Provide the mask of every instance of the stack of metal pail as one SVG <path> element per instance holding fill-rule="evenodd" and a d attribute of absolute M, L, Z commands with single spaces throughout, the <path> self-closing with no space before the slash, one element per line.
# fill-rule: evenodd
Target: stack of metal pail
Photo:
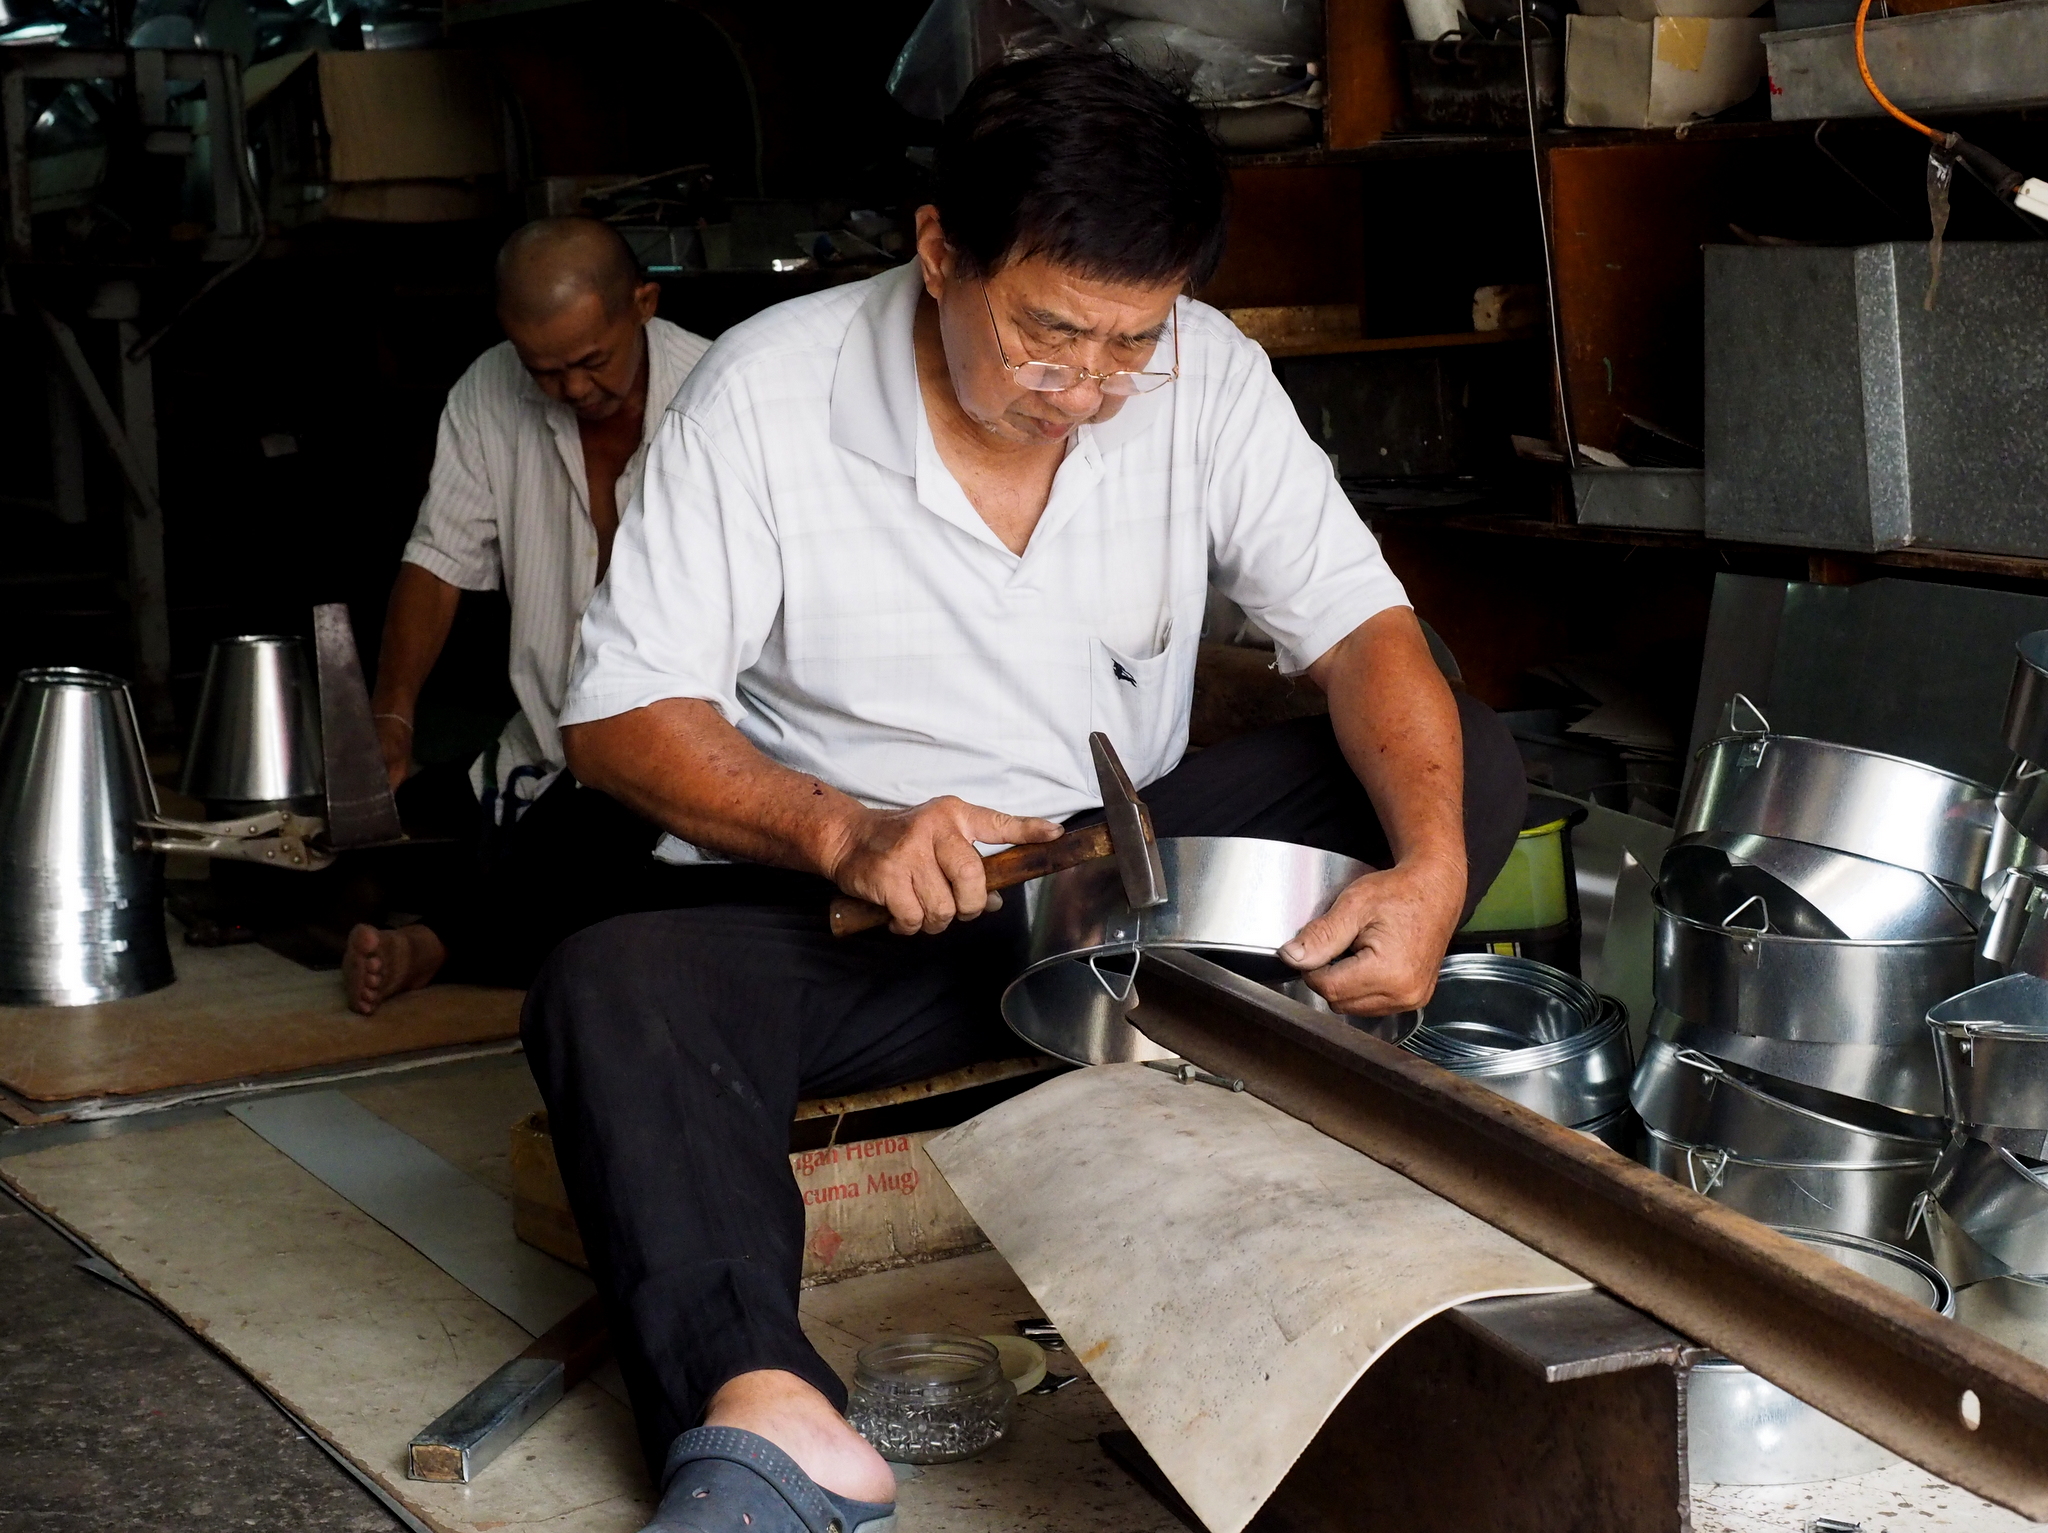
<path fill-rule="evenodd" d="M 0 722 L 0 1004 L 77 1005 L 131 996 L 169 984 L 174 977 L 164 926 L 162 857 L 137 847 L 137 826 L 156 815 L 156 800 L 126 684 L 117 677 L 79 669 L 41 669 L 21 672 Z"/>
<path fill-rule="evenodd" d="M 1572 976 L 1531 959 L 1493 954 L 1453 954 L 1443 962 L 1435 992 L 1403 1045 L 1413 1053 L 1486 1086 L 1559 1123 L 1594 1134 L 1618 1149 L 1633 1150 L 1635 1125 L 1627 1096 L 1632 1067 L 1627 1009 Z"/>
<path fill-rule="evenodd" d="M 2048 888 L 2037 873 L 2014 875 L 2006 892 L 2023 885 L 2031 896 L 2000 902 L 2021 911 L 2006 960 L 2017 971 L 1939 1003 L 1928 1015 L 1952 1131 L 1920 1207 L 1937 1264 L 1958 1292 L 1958 1319 L 2036 1357 L 2048 1357 L 2048 976 Z"/>
<path fill-rule="evenodd" d="M 1655 1016 L 1631 1096 L 1646 1125 L 1646 1163 L 1766 1223 L 1832 1230 L 1902 1246 L 1946 1134 L 1941 1083 L 1925 1020 L 1930 1008 L 1974 983 L 1978 930 L 1987 906 L 1978 890 L 1993 852 L 1994 790 L 1922 763 L 1822 741 L 1776 734 L 1741 698 L 1730 714 L 1748 721 L 1702 749 L 1661 871 L 1656 899 Z"/>

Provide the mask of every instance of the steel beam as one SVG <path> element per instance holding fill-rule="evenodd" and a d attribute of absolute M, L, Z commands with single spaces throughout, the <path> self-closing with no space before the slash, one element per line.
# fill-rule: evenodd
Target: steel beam
<path fill-rule="evenodd" d="M 1932 1472 L 2034 1520 L 2048 1520 L 2048 1369 L 1771 1230 L 1506 1099 L 1194 955 L 1158 952 L 1144 958 L 1132 1020 L 1149 1038 L 1207 1070 L 1244 1080 L 1251 1093 L 1410 1178 Z"/>

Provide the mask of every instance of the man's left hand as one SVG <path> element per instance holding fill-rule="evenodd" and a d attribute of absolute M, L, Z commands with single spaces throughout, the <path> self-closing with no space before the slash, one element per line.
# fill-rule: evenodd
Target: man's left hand
<path fill-rule="evenodd" d="M 1360 877 L 1345 889 L 1323 915 L 1308 923 L 1279 953 L 1286 962 L 1305 973 L 1306 983 L 1339 1013 L 1370 1016 L 1391 1014 L 1423 1005 L 1432 995 L 1443 955 L 1456 928 L 1465 896 L 1465 871 L 1461 857 L 1455 861 L 1415 862 Z"/>

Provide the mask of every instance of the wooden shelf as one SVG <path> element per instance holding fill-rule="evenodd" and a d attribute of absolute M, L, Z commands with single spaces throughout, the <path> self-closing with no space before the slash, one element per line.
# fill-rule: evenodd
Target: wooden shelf
<path fill-rule="evenodd" d="M 1700 552 L 1768 552 L 1805 558 L 1832 582 L 1855 578 L 1856 574 L 1889 570 L 1920 570 L 1989 576 L 2029 582 L 2048 582 L 2048 559 L 1928 548 L 1913 548 L 1868 552 L 1712 539 L 1701 533 L 1589 526 L 1511 514 L 1406 512 L 1368 507 L 1360 509 L 1370 516 L 1389 518 L 1408 531 L 1426 531 L 1433 527 L 1461 533 Z"/>
<path fill-rule="evenodd" d="M 1474 154 L 1528 153 L 1529 141 L 1527 134 L 1417 134 L 1392 134 L 1364 147 L 1331 151 L 1317 146 L 1264 154 L 1232 156 L 1232 166 L 1303 166 L 1353 164 Z M 1537 136 L 1543 149 L 1591 148 L 1642 144 L 1726 142 L 1733 140 L 1810 139 L 1822 121 L 1704 121 L 1672 128 L 1636 129 L 1547 129 Z M 1843 133 L 1891 130 L 1891 120 L 1881 117 L 1825 120 L 1830 140 Z M 2018 109 L 1994 116 L 2018 117 Z"/>
<path fill-rule="evenodd" d="M 1476 331 L 1393 337 L 1309 337 L 1265 344 L 1264 349 L 1274 358 L 1299 357 L 1356 353 L 1457 348 L 1528 341 L 1542 338 L 1547 332 L 1539 326 L 1496 331 Z"/>

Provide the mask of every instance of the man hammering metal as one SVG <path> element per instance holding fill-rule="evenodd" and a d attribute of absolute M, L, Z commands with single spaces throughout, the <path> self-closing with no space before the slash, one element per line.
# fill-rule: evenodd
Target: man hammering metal
<path fill-rule="evenodd" d="M 977 81 L 946 126 L 912 264 L 779 307 L 729 331 L 677 396 L 652 439 L 639 511 L 624 518 L 608 576 L 589 606 L 560 722 L 568 770 L 669 833 L 662 850 L 708 892 L 688 909 L 622 916 L 573 936 L 544 965 L 527 1002 L 523 1031 L 662 1502 L 650 1528 L 705 1533 L 887 1528 L 895 1510 L 890 1469 L 842 1417 L 843 1388 L 796 1322 L 803 1219 L 784 1153 L 795 1101 L 916 1078 L 1006 1051 L 997 998 L 1023 957 L 1022 901 L 997 909 L 982 848 L 1056 846 L 1066 823 L 1112 811 L 1105 853 L 1129 855 L 1139 793 L 1154 836 L 1236 836 L 1300 842 L 1371 866 L 1280 951 L 1337 1011 L 1388 1013 L 1426 1000 L 1449 937 L 1504 862 L 1524 812 L 1520 761 L 1498 720 L 1445 685 L 1403 592 L 1255 345 L 1187 293 L 1221 258 L 1227 179 L 1217 150 L 1184 97 L 1113 54 L 1060 53 L 1000 65 Z M 1331 711 L 1186 756 L 1194 654 L 1212 581 L 1274 637 L 1280 669 L 1312 678 Z M 883 907 L 889 930 L 835 937 L 824 912 L 835 896 Z M 1107 793 L 1089 737 L 1100 734 L 1134 793 Z"/>
<path fill-rule="evenodd" d="M 554 217 L 526 225 L 507 241 L 497 262 L 498 313 L 508 339 L 479 358 L 452 391 L 442 419 L 433 475 L 388 608 L 373 703 L 383 759 L 407 817 L 473 848 L 484 842 L 494 865 L 547 863 L 535 844 L 578 839 L 588 827 L 565 825 L 573 782 L 531 821 L 525 820 L 562 776 L 563 756 L 555 719 L 567 685 L 577 620 L 607 565 L 621 514 L 638 489 L 648 447 L 663 409 L 710 343 L 654 316 L 659 294 L 616 231 L 595 219 Z M 359 924 L 350 935 L 344 962 L 350 1005 L 368 1014 L 390 996 L 446 974 L 490 983 L 521 984 L 535 961 L 533 930 L 480 878 L 461 879 L 418 923 L 387 932 Z M 463 590 L 504 589 L 513 611 L 510 678 L 521 709 L 478 760 L 429 769 L 411 778 L 415 704 L 450 632 Z M 554 937 L 574 929 L 575 913 L 568 909 Z"/>

